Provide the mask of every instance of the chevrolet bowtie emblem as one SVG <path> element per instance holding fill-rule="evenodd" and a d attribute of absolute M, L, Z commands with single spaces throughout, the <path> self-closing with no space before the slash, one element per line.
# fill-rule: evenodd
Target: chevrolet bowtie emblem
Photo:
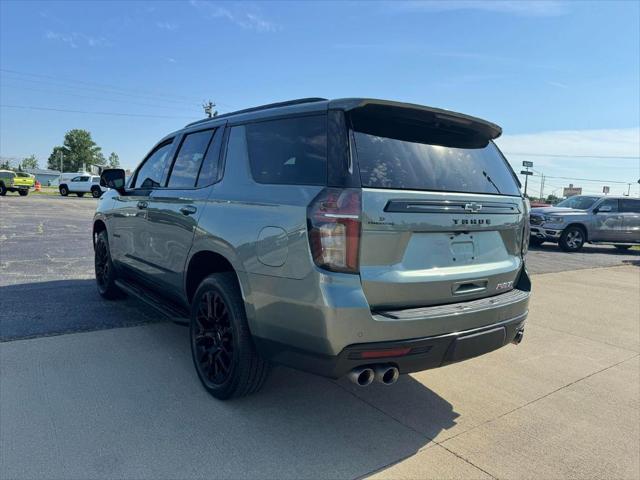
<path fill-rule="evenodd" d="M 482 205 L 477 203 L 466 203 L 464 207 L 465 211 L 473 213 L 477 213 L 478 212 L 482 209 Z"/>

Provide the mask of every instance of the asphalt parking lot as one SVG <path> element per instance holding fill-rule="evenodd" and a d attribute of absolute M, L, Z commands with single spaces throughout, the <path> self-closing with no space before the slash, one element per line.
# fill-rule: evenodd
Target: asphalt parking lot
<path fill-rule="evenodd" d="M 0 478 L 355 478 L 372 476 L 387 478 L 640 478 L 640 251 L 621 253 L 611 248 L 587 246 L 581 254 L 567 254 L 548 244 L 529 252 L 528 263 L 535 289 L 524 342 L 467 362 L 403 377 L 394 387 L 375 385 L 361 390 L 342 380 L 335 382 L 278 366 L 259 395 L 223 404 L 212 399 L 200 387 L 191 364 L 186 329 L 166 321 L 133 300 L 104 302 L 94 289 L 90 225 L 96 199 L 7 196 L 0 201 Z"/>

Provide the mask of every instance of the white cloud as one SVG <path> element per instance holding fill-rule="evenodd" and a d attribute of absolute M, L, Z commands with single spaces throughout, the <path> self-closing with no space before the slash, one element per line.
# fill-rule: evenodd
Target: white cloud
<path fill-rule="evenodd" d="M 505 135 L 495 141 L 518 173 L 521 169 L 523 160 L 533 161 L 536 176 L 529 178 L 529 185 L 534 193 L 540 192 L 540 172 L 546 175 L 545 193 L 561 194 L 562 188 L 572 183 L 583 188 L 583 193 L 601 193 L 603 185 L 610 185 L 612 193 L 618 194 L 627 193 L 627 183 L 631 183 L 631 193 L 636 195 L 640 193 L 639 187 L 636 182 L 640 176 L 640 126 L 635 128 L 549 131 L 529 134 Z M 520 179 L 524 184 L 524 177 L 520 175 Z M 580 179 L 597 180 L 586 181 Z"/>
<path fill-rule="evenodd" d="M 78 48 L 82 46 L 92 47 L 102 47 L 111 45 L 109 41 L 103 37 L 95 37 L 76 32 L 66 33 L 55 32 L 50 30 L 45 32 L 45 38 L 52 41 L 59 41 L 64 43 L 73 48 Z"/>
<path fill-rule="evenodd" d="M 200 0 L 190 0 L 190 5 L 195 8 L 206 13 L 211 18 L 223 18 L 244 29 L 253 30 L 260 32 L 275 32 L 281 30 L 280 26 L 262 17 L 256 9 L 247 4 L 238 3 L 236 4 L 228 4 L 224 7 L 208 1 Z"/>
<path fill-rule="evenodd" d="M 600 156 L 607 157 L 615 156 L 626 157 L 640 157 L 640 127 L 634 128 L 586 130 L 572 130 L 550 131 L 527 134 L 505 135 L 495 141 L 505 152 L 541 155 L 545 154 L 596 157 Z"/>
<path fill-rule="evenodd" d="M 385 3 L 385 8 L 390 7 L 397 11 L 410 11 L 441 12 L 463 10 L 472 10 L 483 11 L 521 16 L 533 16 L 537 17 L 565 15 L 568 11 L 568 3 L 552 0 L 450 0 L 448 1 L 419 1 L 391 2 Z"/>
<path fill-rule="evenodd" d="M 160 22 L 156 22 L 156 26 L 161 29 L 170 31 L 174 31 L 178 29 L 178 25 L 174 23 L 168 22 L 158 21 Z"/>

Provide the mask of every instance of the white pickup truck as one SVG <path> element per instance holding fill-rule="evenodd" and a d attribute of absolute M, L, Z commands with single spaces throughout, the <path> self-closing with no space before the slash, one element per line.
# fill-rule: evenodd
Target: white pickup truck
<path fill-rule="evenodd" d="M 78 197 L 82 197 L 86 193 L 90 193 L 95 198 L 99 198 L 107 189 L 100 186 L 100 177 L 86 173 L 64 173 L 60 175 L 59 182 L 59 191 L 62 196 L 66 196 L 70 193 L 75 193 Z"/>

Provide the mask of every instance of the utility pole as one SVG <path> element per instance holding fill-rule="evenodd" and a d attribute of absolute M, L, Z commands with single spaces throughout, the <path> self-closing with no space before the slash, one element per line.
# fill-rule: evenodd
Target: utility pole
<path fill-rule="evenodd" d="M 218 115 L 218 112 L 214 109 L 216 105 L 213 101 L 209 100 L 209 101 L 203 103 L 202 106 L 204 110 L 204 111 L 208 118 L 212 118 Z"/>
<path fill-rule="evenodd" d="M 60 173 L 63 173 L 63 152 L 61 151 L 59 151 L 60 155 Z"/>
<path fill-rule="evenodd" d="M 545 177 L 543 173 L 541 173 L 541 177 L 540 192 L 540 201 L 543 201 Z"/>

